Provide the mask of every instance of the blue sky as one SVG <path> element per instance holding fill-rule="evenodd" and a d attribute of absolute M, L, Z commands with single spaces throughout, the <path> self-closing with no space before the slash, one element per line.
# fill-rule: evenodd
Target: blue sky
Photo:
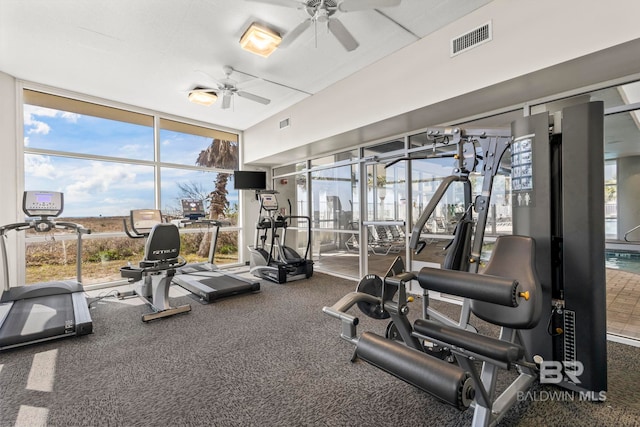
<path fill-rule="evenodd" d="M 24 118 L 24 139 L 25 147 L 122 158 L 124 162 L 110 162 L 35 154 L 25 154 L 25 190 L 62 191 L 65 195 L 65 209 L 62 216 L 69 217 L 127 215 L 131 209 L 154 207 L 154 167 L 127 163 L 125 159 L 153 160 L 153 128 L 144 126 L 44 108 L 25 105 Z M 210 138 L 162 130 L 160 136 L 161 161 L 193 166 L 199 153 L 211 143 Z M 177 183 L 198 183 L 209 192 L 214 188 L 215 173 L 164 167 L 160 169 L 162 186 L 162 210 L 178 207 L 181 196 Z M 228 198 L 231 204 L 237 203 L 237 195 L 230 182 Z"/>

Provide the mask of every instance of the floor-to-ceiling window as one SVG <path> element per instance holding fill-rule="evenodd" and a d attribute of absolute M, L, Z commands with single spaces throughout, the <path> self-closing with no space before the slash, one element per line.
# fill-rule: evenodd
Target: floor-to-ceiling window
<path fill-rule="evenodd" d="M 119 280 L 119 268 L 129 262 L 136 262 L 142 257 L 142 241 L 125 238 L 122 223 L 132 209 L 160 208 L 167 220 L 182 217 L 180 199 L 204 199 L 208 215 L 213 219 L 224 220 L 227 225 L 220 234 L 216 256 L 217 263 L 233 263 L 238 261 L 238 195 L 230 181 L 232 171 L 238 168 L 238 135 L 231 133 L 158 117 L 157 115 L 130 111 L 31 90 L 24 90 L 24 190 L 62 191 L 64 195 L 63 218 L 80 223 L 91 230 L 92 234 L 86 237 L 82 255 L 84 284 Z M 75 273 L 75 244 L 73 236 L 31 232 L 26 237 L 26 283 L 73 277 Z M 208 247 L 206 243 L 207 229 L 199 230 L 183 230 L 182 252 L 191 261 L 206 259 Z"/>
<path fill-rule="evenodd" d="M 368 273 L 384 274 L 387 264 L 385 257 L 402 254 L 413 261 L 412 268 L 428 263 L 439 264 L 445 256 L 444 248 L 449 241 L 457 220 L 464 209 L 464 188 L 455 182 L 446 192 L 421 231 L 422 239 L 433 247 L 433 251 L 425 250 L 419 254 L 405 251 L 401 244 L 387 244 L 392 232 L 376 234 L 368 222 L 405 220 L 405 236 L 409 234 L 417 219 L 427 206 L 443 179 L 453 173 L 456 166 L 450 145 L 438 143 L 425 132 L 416 131 L 402 136 L 362 146 L 360 156 L 352 162 L 361 165 L 361 171 L 353 176 L 360 176 L 359 190 L 353 189 L 354 201 L 359 194 L 364 205 L 352 209 L 353 213 L 362 212 L 361 222 L 354 218 L 352 236 L 345 242 L 352 255 L 360 255 L 361 274 Z M 640 249 L 640 206 L 637 202 L 637 189 L 640 185 L 640 130 L 640 82 L 580 94 L 584 100 L 603 100 L 605 105 L 605 198 L 607 289 L 608 332 L 630 338 L 640 338 Z M 494 178 L 485 233 L 486 248 L 490 251 L 492 239 L 501 234 L 512 234 L 512 175 L 511 160 L 513 153 L 506 151 Z M 522 110 L 513 110 L 502 114 L 460 123 L 454 126 L 467 129 L 497 129 L 508 132 L 510 123 L 523 115 Z M 314 237 L 320 240 L 313 243 L 324 249 L 313 254 L 320 258 L 319 269 L 323 269 L 323 262 L 333 250 L 332 258 L 337 259 L 349 251 L 334 244 L 336 234 L 319 229 Z M 317 224 L 332 224 L 336 216 L 329 213 L 338 201 L 326 199 L 326 190 L 322 199 L 318 192 L 309 203 L 313 212 L 317 211 Z M 311 187 L 326 188 L 326 181 L 337 180 L 338 176 L 318 171 L 310 173 Z M 475 171 L 469 175 L 474 194 L 479 194 L 482 187 L 482 158 L 478 158 Z M 403 160 L 390 167 L 385 166 L 400 157 L 412 157 L 411 161 Z M 358 278 L 355 267 L 347 275 Z M 575 101 L 562 99 L 557 104 Z M 305 184 L 308 175 L 301 171 Z M 350 265 L 355 266 L 357 260 L 351 259 Z M 304 166 L 298 171 L 311 170 Z M 332 168 L 344 167 L 336 163 Z M 326 271 L 335 272 L 330 266 Z"/>
<path fill-rule="evenodd" d="M 310 177 L 310 199 L 312 227 L 313 254 L 320 267 L 329 269 L 350 276 L 359 274 L 359 253 L 358 249 L 359 245 L 360 193 L 359 165 L 351 160 L 357 157 L 357 151 L 340 153 L 328 158 L 318 159 L 311 162 Z"/>

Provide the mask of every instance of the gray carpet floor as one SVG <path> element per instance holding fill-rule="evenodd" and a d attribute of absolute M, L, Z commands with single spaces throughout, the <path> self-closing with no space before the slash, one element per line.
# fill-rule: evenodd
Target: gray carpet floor
<path fill-rule="evenodd" d="M 317 273 L 311 279 L 282 285 L 263 283 L 261 292 L 228 298 L 209 305 L 202 305 L 187 296 L 175 297 L 175 304 L 191 303 L 193 309 L 190 313 L 143 324 L 139 317 L 149 309 L 135 299 L 122 301 L 107 297 L 93 305 L 94 335 L 55 341 L 0 353 L 0 426 L 45 424 L 51 426 L 429 426 L 462 426 L 471 424 L 472 410 L 461 412 L 363 362 L 350 363 L 353 346 L 339 338 L 340 323 L 321 312 L 322 306 L 331 305 L 356 286 L 354 282 Z M 584 426 L 623 426 L 640 425 L 640 349 L 616 343 L 608 343 L 609 389 L 607 402 L 601 403 L 582 402 L 577 399 L 552 400 L 546 394 L 560 389 L 535 386 L 536 396 L 518 402 L 500 425 L 535 426 L 577 425 Z M 51 389 L 42 391 L 29 386 L 29 376 L 38 354 L 54 351 L 55 365 Z M 361 316 L 359 331 L 369 330 L 383 334 L 387 323 Z M 44 409 L 44 417 L 26 418 L 20 413 L 26 409 Z M 455 316 L 456 306 L 437 302 L 438 309 Z M 412 313 L 420 314 L 420 301 L 412 303 Z M 479 324 L 481 330 L 490 327 Z"/>

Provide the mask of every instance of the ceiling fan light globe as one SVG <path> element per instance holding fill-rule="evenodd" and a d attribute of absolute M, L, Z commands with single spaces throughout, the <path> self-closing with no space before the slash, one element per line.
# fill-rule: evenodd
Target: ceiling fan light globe
<path fill-rule="evenodd" d="M 281 36 L 277 32 L 253 22 L 240 39 L 240 44 L 242 48 L 248 51 L 261 56 L 267 57 L 276 50 L 282 40 Z"/>
<path fill-rule="evenodd" d="M 217 101 L 217 94 L 211 92 L 207 92 L 196 90 L 189 92 L 188 98 L 190 102 L 205 106 L 210 106 Z"/>

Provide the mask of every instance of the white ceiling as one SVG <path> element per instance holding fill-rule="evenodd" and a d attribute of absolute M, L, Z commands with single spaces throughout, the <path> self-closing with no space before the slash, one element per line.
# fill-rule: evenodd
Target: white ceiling
<path fill-rule="evenodd" d="M 289 46 L 278 50 L 267 59 L 242 50 L 238 42 L 245 29 L 254 21 L 270 25 L 284 36 L 309 16 L 302 10 L 244 0 L 54 0 L 0 0 L 0 70 L 19 79 L 229 128 L 243 130 L 316 93 L 362 68 L 408 45 L 491 1 L 489 0 L 403 0 L 395 7 L 335 14 L 361 45 L 348 53 L 326 29 L 318 24 L 317 36 L 310 27 Z M 229 110 L 220 109 L 220 100 L 210 108 L 187 102 L 187 91 L 197 86 L 213 87 L 215 81 L 224 78 L 223 65 L 228 65 L 243 73 L 236 72 L 230 77 L 238 82 L 237 88 L 272 100 L 268 106 L 235 96 Z M 390 84 L 380 75 L 381 91 Z"/>

